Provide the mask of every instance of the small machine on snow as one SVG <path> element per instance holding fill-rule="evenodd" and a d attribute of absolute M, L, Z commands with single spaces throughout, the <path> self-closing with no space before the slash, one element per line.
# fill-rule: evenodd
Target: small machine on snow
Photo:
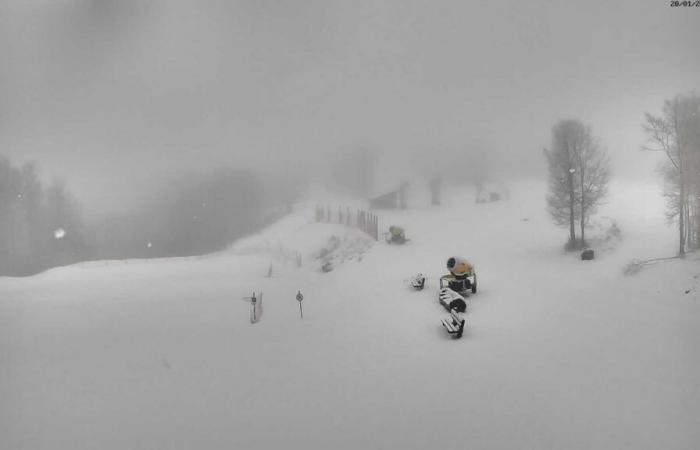
<path fill-rule="evenodd" d="M 389 231 L 385 235 L 386 242 L 389 244 L 404 244 L 410 240 L 406 238 L 404 228 L 397 226 L 393 225 L 389 227 Z"/>
<path fill-rule="evenodd" d="M 468 292 L 477 293 L 477 279 L 475 270 L 473 265 L 465 259 L 457 257 L 452 257 L 448 259 L 446 266 L 450 273 L 440 278 L 440 288 L 447 287 L 460 294 L 468 294 Z"/>
<path fill-rule="evenodd" d="M 415 289 L 416 290 L 421 290 L 424 288 L 425 284 L 425 277 L 422 273 L 418 273 L 412 277 L 407 280 L 411 287 Z"/>
<path fill-rule="evenodd" d="M 466 311 L 466 304 L 465 297 L 472 293 L 477 293 L 477 280 L 476 273 L 472 264 L 465 259 L 457 257 L 452 257 L 448 259 L 446 266 L 450 273 L 440 278 L 440 288 L 438 296 L 439 301 L 448 311 L 455 310 L 461 312 Z"/>

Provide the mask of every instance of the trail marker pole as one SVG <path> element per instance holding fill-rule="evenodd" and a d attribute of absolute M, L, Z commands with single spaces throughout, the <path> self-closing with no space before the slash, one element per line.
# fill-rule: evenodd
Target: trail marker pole
<path fill-rule="evenodd" d="M 251 298 L 251 303 L 252 307 L 251 310 L 251 323 L 255 323 L 257 319 L 256 316 L 256 306 L 257 300 L 255 296 L 255 292 L 253 292 L 253 294 Z"/>
<path fill-rule="evenodd" d="M 241 299 L 251 304 L 250 316 L 250 320 L 251 324 L 257 323 L 257 322 L 262 316 L 263 311 L 262 307 L 263 305 L 262 301 L 263 297 L 263 293 L 261 290 L 256 298 L 256 292 L 254 290 L 251 297 L 244 297 Z"/>
<path fill-rule="evenodd" d="M 299 302 L 300 312 L 300 316 L 303 320 L 303 313 L 302 304 L 303 298 L 304 298 L 302 294 L 299 290 L 296 296 L 296 300 Z"/>

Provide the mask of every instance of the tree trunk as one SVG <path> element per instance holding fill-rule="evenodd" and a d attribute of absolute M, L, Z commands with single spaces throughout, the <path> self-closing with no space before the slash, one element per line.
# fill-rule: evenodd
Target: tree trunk
<path fill-rule="evenodd" d="M 680 178 L 680 184 L 679 213 L 679 256 L 684 257 L 685 255 L 685 224 L 686 220 L 685 213 L 685 205 L 686 201 L 685 188 L 685 184 L 683 180 L 683 174 L 681 169 Z"/>
<path fill-rule="evenodd" d="M 691 244 L 694 248 L 698 248 L 698 241 L 700 238 L 700 214 L 698 214 L 698 197 L 696 194 L 692 204 L 692 213 L 689 214 L 691 221 L 688 223 L 693 226 L 693 231 L 691 234 Z"/>
<path fill-rule="evenodd" d="M 686 237 L 685 224 L 686 194 L 685 190 L 684 161 L 683 146 L 681 142 L 682 137 L 680 128 L 678 124 L 678 98 L 674 102 L 674 108 L 673 123 L 675 134 L 677 138 L 678 163 L 679 181 L 679 257 L 685 257 L 685 241 Z"/>
<path fill-rule="evenodd" d="M 586 202 L 586 198 L 584 186 L 584 165 L 582 160 L 580 160 L 579 174 L 581 189 L 581 215 L 580 219 L 581 241 L 581 246 L 585 246 L 585 232 Z"/>
<path fill-rule="evenodd" d="M 679 226 L 679 256 L 684 257 L 685 255 L 685 227 L 684 200 L 681 195 L 680 203 Z M 682 186 L 680 190 L 683 190 Z"/>
<path fill-rule="evenodd" d="M 569 219 L 570 223 L 570 242 L 572 246 L 575 244 L 575 207 L 575 196 L 573 178 L 573 174 L 570 167 L 568 175 L 569 193 L 569 209 L 570 215 Z"/>
<path fill-rule="evenodd" d="M 688 202 L 685 207 L 686 219 L 686 224 L 685 228 L 686 232 L 686 248 L 690 250 L 694 248 L 693 239 L 693 223 L 691 219 L 692 215 L 691 216 L 692 211 L 691 196 L 690 192 L 688 196 L 689 198 Z"/>

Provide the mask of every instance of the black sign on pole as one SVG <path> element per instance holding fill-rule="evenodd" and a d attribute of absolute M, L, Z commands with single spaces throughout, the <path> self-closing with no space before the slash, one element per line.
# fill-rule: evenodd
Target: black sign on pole
<path fill-rule="evenodd" d="M 302 294 L 299 290 L 296 296 L 296 300 L 299 302 L 300 310 L 300 315 L 303 320 L 303 313 L 302 304 L 303 298 L 304 298 Z"/>

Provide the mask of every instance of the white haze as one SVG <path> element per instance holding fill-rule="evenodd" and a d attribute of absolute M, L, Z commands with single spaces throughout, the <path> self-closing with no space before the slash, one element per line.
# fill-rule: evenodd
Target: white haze
<path fill-rule="evenodd" d="M 261 168 L 272 174 L 296 171 L 308 177 L 323 171 L 336 155 L 362 147 L 376 151 L 393 164 L 413 170 L 426 164 L 447 164 L 459 153 L 509 175 L 544 176 L 541 147 L 549 145 L 551 125 L 560 118 L 579 118 L 591 125 L 611 154 L 615 175 L 651 179 L 656 156 L 641 153 L 643 112 L 659 110 L 665 98 L 697 88 L 700 61 L 697 56 L 700 40 L 697 11 L 670 8 L 667 1 L 563 2 L 280 1 L 62 1 L 36 0 L 0 2 L 0 152 L 19 162 L 38 160 L 45 176 L 63 175 L 74 193 L 91 210 L 107 211 L 132 205 L 174 173 L 224 166 Z"/>

